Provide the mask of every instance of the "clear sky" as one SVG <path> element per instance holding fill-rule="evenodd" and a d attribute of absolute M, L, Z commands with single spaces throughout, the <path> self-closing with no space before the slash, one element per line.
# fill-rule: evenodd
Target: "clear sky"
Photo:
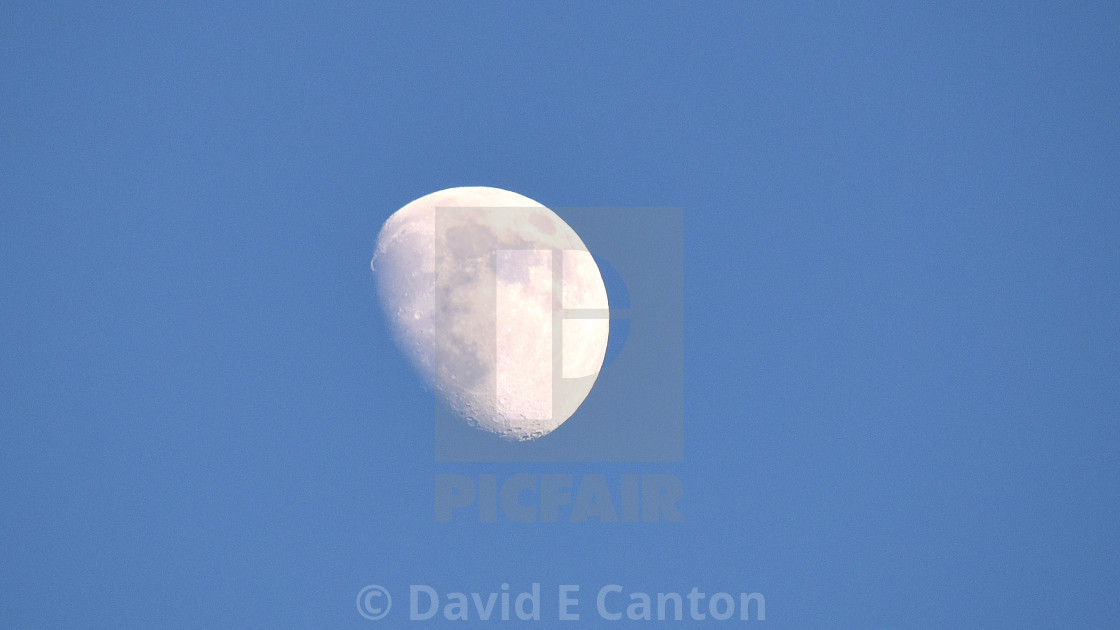
<path fill-rule="evenodd" d="M 758 590 L 767 600 L 766 628 L 1105 628 L 1120 620 L 1120 40 L 1115 2 L 881 3 L 258 3 L 2 3 L 0 31 L 0 626 L 14 628 L 376 628 L 355 611 L 355 596 L 365 584 L 384 584 L 402 606 L 409 583 L 469 591 L 575 582 L 589 590 L 613 581 L 635 590 Z M 377 231 L 391 212 L 425 193 L 460 184 L 503 187 L 551 206 L 675 206 L 684 222 L 684 454 L 679 464 L 438 464 L 433 457 L 432 400 L 394 347 L 378 311 L 368 265 Z M 435 473 L 509 474 L 522 471 L 580 474 L 668 473 L 684 483 L 683 523 L 435 523 L 431 512 Z"/>

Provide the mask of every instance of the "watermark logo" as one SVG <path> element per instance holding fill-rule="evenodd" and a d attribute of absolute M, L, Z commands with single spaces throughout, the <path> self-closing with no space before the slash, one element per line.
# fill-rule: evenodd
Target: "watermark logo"
<path fill-rule="evenodd" d="M 610 315 L 605 287 L 600 284 L 598 266 L 589 252 L 582 250 L 522 249 L 495 251 L 495 352 L 496 410 L 501 417 L 519 417 L 527 424 L 535 424 L 551 429 L 565 420 L 592 387 L 601 367 L 599 349 L 605 351 L 608 341 Z M 541 352 L 530 340 L 551 339 L 551 344 Z"/>
<path fill-rule="evenodd" d="M 625 474 L 616 479 L 600 474 L 587 474 L 578 479 L 569 474 L 546 474 L 518 473 L 500 480 L 496 474 L 480 474 L 477 479 L 461 474 L 436 474 L 435 479 L 435 521 L 451 522 L 458 518 L 476 518 L 480 522 L 510 521 L 521 523 L 589 522 L 594 521 L 605 523 L 627 522 L 631 523 L 682 522 L 684 517 L 678 504 L 683 494 L 683 486 L 676 476 L 665 474 Z"/>
<path fill-rule="evenodd" d="M 360 615 L 369 620 L 374 621 L 382 619 L 388 615 L 392 605 L 392 599 L 387 590 L 379 585 L 368 585 L 359 591 L 356 600 L 357 609 Z"/>
<path fill-rule="evenodd" d="M 683 458 L 683 281 L 682 214 L 679 208 L 596 208 L 554 208 L 586 245 L 586 250 L 525 242 L 512 247 L 492 230 L 471 230 L 463 215 L 479 209 L 442 207 L 435 210 L 435 233 L 448 238 L 436 242 L 435 261 L 434 373 L 456 376 L 455 387 L 481 393 L 478 398 L 494 406 L 491 414 L 521 441 L 505 441 L 462 422 L 462 409 L 437 399 L 435 418 L 435 459 L 444 462 L 673 462 Z M 477 297 L 479 273 L 489 274 L 493 308 L 492 320 L 462 331 L 462 300 L 466 287 Z M 488 221 L 516 223 L 523 208 L 486 208 Z M 606 287 L 606 305 L 585 281 L 591 269 Z M 551 348 L 525 350 L 525 338 L 552 338 Z M 489 260 L 484 267 L 465 270 L 461 264 L 439 264 L 444 260 L 461 260 Z M 605 354 L 589 351 L 589 345 L 598 347 L 600 330 L 605 339 Z M 551 282 L 515 277 L 527 269 Z M 464 387 L 461 380 L 478 374 L 479 381 Z"/>

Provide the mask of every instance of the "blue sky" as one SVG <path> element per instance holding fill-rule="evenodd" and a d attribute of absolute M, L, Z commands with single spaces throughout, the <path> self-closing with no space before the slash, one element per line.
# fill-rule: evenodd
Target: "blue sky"
<path fill-rule="evenodd" d="M 358 589 L 377 582 L 400 596 L 410 583 L 484 592 L 500 584 L 619 583 L 636 590 L 757 590 L 767 598 L 767 627 L 1107 627 L 1120 617 L 1120 294 L 1119 11 L 1107 2 L 927 6 L 914 3 L 368 3 L 247 6 L 4 2 L 0 31 L 0 579 L 0 625 L 7 627 L 371 627 L 353 607 Z M 368 264 L 379 225 L 396 209 L 427 192 L 463 184 L 512 189 L 550 206 L 677 206 L 684 214 L 684 458 L 672 464 L 437 465 L 432 452 L 432 401 L 395 349 L 377 310 Z M 683 480 L 685 523 L 433 523 L 433 475 L 522 472 L 577 474 L 669 473 Z"/>

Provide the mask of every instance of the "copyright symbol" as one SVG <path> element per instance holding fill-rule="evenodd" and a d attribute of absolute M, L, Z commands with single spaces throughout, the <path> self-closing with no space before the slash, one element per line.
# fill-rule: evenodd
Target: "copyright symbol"
<path fill-rule="evenodd" d="M 378 585 L 370 585 L 363 588 L 357 595 L 356 604 L 358 611 L 365 619 L 372 620 L 379 620 L 385 617 L 388 613 L 391 607 L 391 598 L 387 590 Z"/>

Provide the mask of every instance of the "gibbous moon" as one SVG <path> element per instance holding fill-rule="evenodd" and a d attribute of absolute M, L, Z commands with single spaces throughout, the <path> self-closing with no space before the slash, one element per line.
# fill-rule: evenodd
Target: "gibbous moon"
<path fill-rule="evenodd" d="M 603 364 L 609 330 L 607 293 L 597 265 L 576 232 L 550 209 L 518 193 L 491 187 L 460 187 L 438 191 L 412 201 L 389 217 L 380 231 L 372 263 L 379 299 L 397 344 L 423 378 L 457 415 L 473 426 L 513 441 L 531 440 L 552 432 L 573 414 L 589 393 Z"/>

